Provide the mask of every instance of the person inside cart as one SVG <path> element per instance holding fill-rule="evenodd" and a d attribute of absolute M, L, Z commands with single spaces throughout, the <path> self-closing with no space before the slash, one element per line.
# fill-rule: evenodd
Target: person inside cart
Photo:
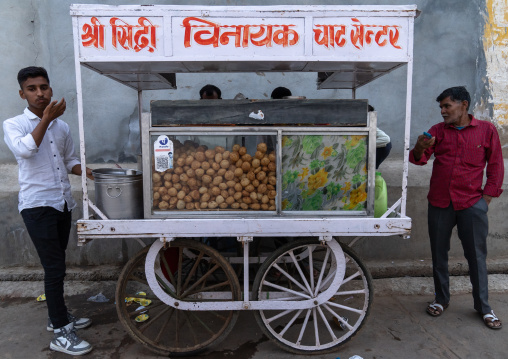
<path fill-rule="evenodd" d="M 392 146 L 390 138 L 387 134 L 378 127 L 376 129 L 376 169 L 378 169 L 380 165 L 388 156 L 391 150 Z M 371 112 L 375 111 L 374 107 L 368 104 L 368 111 Z"/>
<path fill-rule="evenodd" d="M 66 108 L 66 103 L 63 98 L 59 101 L 50 101 L 53 95 L 48 75 L 45 69 L 40 67 L 28 67 L 20 70 L 17 77 L 20 87 L 19 94 L 22 99 L 27 101 L 28 106 L 21 115 L 6 120 L 3 124 L 5 142 L 14 154 L 19 166 L 19 210 L 31 239 L 35 247 L 44 270 L 44 286 L 49 317 L 47 325 L 47 331 L 54 331 L 54 336 L 50 344 L 50 349 L 73 355 L 81 355 L 93 350 L 90 344 L 76 335 L 75 330 L 91 326 L 91 320 L 87 318 L 78 318 L 68 313 L 64 298 L 64 278 L 66 274 L 65 253 L 68 243 L 72 217 L 71 210 L 77 206 L 72 196 L 68 173 L 81 175 L 81 165 L 75 153 L 73 141 L 67 123 L 60 119 Z M 87 168 L 87 177 L 93 179 L 91 170 Z"/>
<path fill-rule="evenodd" d="M 284 99 L 284 97 L 288 96 L 292 96 L 292 93 L 288 88 L 284 87 L 278 87 L 274 89 L 271 94 L 271 99 Z"/>
<path fill-rule="evenodd" d="M 222 99 L 221 96 L 221 90 L 216 86 L 209 84 L 208 84 L 201 88 L 199 92 L 200 96 L 200 99 Z"/>
<path fill-rule="evenodd" d="M 409 161 L 417 165 L 425 165 L 433 153 L 435 157 L 428 196 L 428 228 L 431 247 L 435 293 L 435 299 L 426 309 L 428 314 L 436 317 L 443 314 L 450 302 L 448 262 L 448 254 L 452 229 L 456 226 L 469 267 L 470 278 L 473 290 L 474 308 L 482 317 L 484 324 L 491 329 L 500 329 L 502 324 L 488 303 L 488 276 L 486 263 L 487 249 L 488 221 L 487 211 L 492 198 L 501 196 L 504 173 L 503 157 L 498 133 L 494 125 L 487 121 L 479 120 L 468 114 L 471 99 L 466 87 L 447 88 L 437 98 L 444 121 L 431 127 L 428 133 L 419 136 L 414 148 L 410 151 Z M 486 183 L 482 190 L 482 182 L 486 166 Z"/>

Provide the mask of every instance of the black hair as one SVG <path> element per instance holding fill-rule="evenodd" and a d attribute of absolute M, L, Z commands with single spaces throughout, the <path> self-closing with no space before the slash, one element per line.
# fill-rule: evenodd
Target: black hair
<path fill-rule="evenodd" d="M 471 98 L 469 93 L 464 86 L 458 86 L 456 87 L 452 87 L 445 90 L 436 98 L 436 101 L 439 102 L 449 97 L 453 101 L 459 102 L 466 101 L 468 102 L 467 109 L 468 111 L 471 102 Z"/>
<path fill-rule="evenodd" d="M 206 93 L 207 96 L 213 96 L 213 93 L 216 92 L 218 96 L 219 99 L 221 99 L 221 90 L 216 86 L 209 84 L 203 86 L 199 92 L 201 100 L 202 99 L 204 94 Z"/>
<path fill-rule="evenodd" d="M 292 94 L 290 90 L 288 88 L 284 87 L 278 87 L 274 89 L 271 94 L 271 99 L 282 99 L 286 96 L 292 96 Z"/>
<path fill-rule="evenodd" d="M 21 69 L 18 73 L 17 78 L 19 84 L 22 90 L 22 84 L 29 78 L 44 77 L 47 81 L 49 85 L 50 82 L 49 77 L 47 72 L 43 67 L 39 67 L 32 66 Z"/>

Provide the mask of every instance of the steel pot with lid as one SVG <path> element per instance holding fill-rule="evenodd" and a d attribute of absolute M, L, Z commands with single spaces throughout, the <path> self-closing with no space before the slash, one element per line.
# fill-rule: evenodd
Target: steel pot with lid
<path fill-rule="evenodd" d="M 107 168 L 100 168 L 92 171 L 95 181 L 95 195 L 97 207 L 110 219 L 138 219 L 143 218 L 143 189 L 142 172 L 137 170 L 129 169 Z"/>

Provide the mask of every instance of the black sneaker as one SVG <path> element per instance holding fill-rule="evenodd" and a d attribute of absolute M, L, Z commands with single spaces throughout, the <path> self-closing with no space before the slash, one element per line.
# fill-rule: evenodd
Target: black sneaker
<path fill-rule="evenodd" d="M 50 349 L 72 355 L 82 355 L 90 352 L 93 348 L 89 343 L 84 340 L 79 338 L 76 334 L 72 322 L 67 325 L 63 327 L 54 330 L 54 337 L 50 344 Z"/>
<path fill-rule="evenodd" d="M 92 323 L 92 320 L 89 318 L 78 318 L 74 317 L 71 313 L 68 312 L 67 315 L 69 322 L 73 323 L 74 329 L 81 329 L 89 327 Z M 54 329 L 53 324 L 52 324 L 50 319 L 48 318 L 47 330 L 49 331 L 53 331 Z"/>

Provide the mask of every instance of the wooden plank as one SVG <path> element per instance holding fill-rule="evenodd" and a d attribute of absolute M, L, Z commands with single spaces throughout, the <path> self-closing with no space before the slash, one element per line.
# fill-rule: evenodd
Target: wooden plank
<path fill-rule="evenodd" d="M 181 101 L 155 101 L 151 103 L 152 126 L 187 126 L 191 125 L 208 126 L 226 126 L 230 125 L 245 126 L 299 126 L 327 125 L 332 126 L 367 126 L 368 100 L 324 99 L 284 99 L 282 100 L 203 100 Z M 260 119 L 261 111 L 263 115 Z"/>

